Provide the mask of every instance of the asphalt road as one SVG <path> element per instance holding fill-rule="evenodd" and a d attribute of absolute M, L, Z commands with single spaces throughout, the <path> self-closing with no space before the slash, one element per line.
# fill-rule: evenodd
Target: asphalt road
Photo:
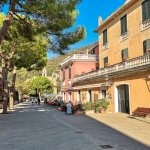
<path fill-rule="evenodd" d="M 26 102 L 16 106 L 15 111 L 11 112 L 8 114 L 0 114 L 0 150 L 150 150 L 150 148 L 136 141 L 101 123 L 95 120 L 83 115 L 79 116 L 71 115 L 66 115 L 65 113 L 56 111 L 56 110 L 47 106 L 41 105 L 42 106 L 31 105 L 31 102 Z"/>

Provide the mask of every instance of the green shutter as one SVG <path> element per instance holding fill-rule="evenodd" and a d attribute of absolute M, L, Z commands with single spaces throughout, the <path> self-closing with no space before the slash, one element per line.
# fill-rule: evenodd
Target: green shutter
<path fill-rule="evenodd" d="M 122 17 L 121 20 L 121 34 L 123 34 L 127 32 L 127 15 L 126 15 Z"/>
<path fill-rule="evenodd" d="M 124 59 L 128 58 L 128 48 L 124 49 L 123 49 L 121 53 L 122 57 L 122 61 L 124 61 Z"/>
<path fill-rule="evenodd" d="M 147 11 L 148 15 L 147 16 L 149 20 L 150 18 L 150 0 L 148 0 L 147 3 Z"/>
<path fill-rule="evenodd" d="M 150 50 L 150 39 L 143 41 L 143 53 L 146 54 L 148 53 L 148 50 Z"/>
<path fill-rule="evenodd" d="M 142 21 L 144 22 L 146 19 L 146 5 L 145 0 L 142 4 Z"/>
<path fill-rule="evenodd" d="M 104 60 L 104 67 L 108 62 L 108 57 L 105 57 Z"/>
<path fill-rule="evenodd" d="M 107 43 L 107 29 L 103 31 L 103 45 L 106 45 Z"/>
<path fill-rule="evenodd" d="M 150 0 L 145 0 L 142 4 L 142 20 L 143 22 L 150 19 Z"/>

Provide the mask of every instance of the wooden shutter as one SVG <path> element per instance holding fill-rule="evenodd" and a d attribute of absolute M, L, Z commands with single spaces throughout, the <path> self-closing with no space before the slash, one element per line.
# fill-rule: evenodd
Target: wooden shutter
<path fill-rule="evenodd" d="M 122 17 L 121 20 L 121 34 L 123 34 L 127 32 L 127 15 L 126 15 Z"/>
<path fill-rule="evenodd" d="M 108 57 L 105 57 L 104 60 L 104 66 L 107 66 L 108 62 Z"/>
<path fill-rule="evenodd" d="M 125 61 L 128 57 L 128 48 L 124 49 L 122 51 L 122 61 Z"/>
<path fill-rule="evenodd" d="M 142 4 L 142 20 L 143 22 L 150 19 L 150 0 L 145 0 Z"/>
<path fill-rule="evenodd" d="M 106 45 L 107 43 L 107 29 L 103 31 L 103 45 Z"/>
<path fill-rule="evenodd" d="M 63 70 L 63 80 L 65 80 L 65 70 Z"/>
<path fill-rule="evenodd" d="M 150 49 L 150 39 L 143 41 L 143 53 L 146 54 L 147 54 Z"/>
<path fill-rule="evenodd" d="M 69 67 L 69 79 L 71 79 L 71 67 Z"/>
<path fill-rule="evenodd" d="M 142 21 L 144 22 L 146 19 L 146 5 L 145 0 L 142 4 Z"/>

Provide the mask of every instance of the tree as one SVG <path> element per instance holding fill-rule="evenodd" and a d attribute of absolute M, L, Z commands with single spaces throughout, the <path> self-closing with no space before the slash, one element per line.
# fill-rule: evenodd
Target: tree
<path fill-rule="evenodd" d="M 8 71 L 14 70 L 13 71 L 12 85 L 11 92 L 11 98 L 9 99 L 12 99 L 14 95 L 15 89 L 16 74 L 16 70 L 21 68 L 23 67 L 27 69 L 28 70 L 37 70 L 41 69 L 45 66 L 47 61 L 46 54 L 47 50 L 46 49 L 48 45 L 48 42 L 46 38 L 42 35 L 36 35 L 30 42 L 28 37 L 22 36 L 22 34 L 20 34 L 19 30 L 16 30 L 18 25 L 16 21 L 14 21 L 13 20 L 12 25 L 5 40 L 4 40 L 0 50 L 0 56 L 2 61 L 2 65 L 3 79 L 2 78 L 3 83 L 2 83 L 4 90 L 4 106 L 3 113 L 6 113 L 7 111 L 7 107 L 8 91 L 7 93 L 8 87 L 7 79 Z M 0 14 L 0 18 L 3 19 L 4 17 L 4 15 Z M 11 46 L 14 45 L 13 47 Z"/>
<path fill-rule="evenodd" d="M 8 88 L 7 79 L 8 71 L 10 68 L 10 63 L 18 45 L 18 41 L 17 40 L 20 35 L 27 40 L 34 41 L 36 35 L 41 35 L 46 37 L 49 43 L 48 49 L 58 53 L 62 54 L 64 50 L 68 49 L 68 46 L 77 42 L 84 38 L 85 34 L 85 30 L 84 27 L 76 27 L 73 31 L 68 28 L 72 27 L 75 22 L 78 12 L 74 9 L 76 9 L 76 5 L 81 1 L 79 0 L 50 0 L 52 1 L 46 0 L 42 0 L 44 1 L 38 0 L 1 0 L 0 9 L 2 10 L 4 9 L 4 5 L 9 4 L 9 8 L 0 30 L 0 46 L 2 66 L 2 72 L 3 80 L 2 78 L 3 83 L 2 83 L 4 91 L 4 107 L 3 112 L 7 111 Z M 3 48 L 8 46 L 7 51 L 3 51 Z M 31 67 L 37 68 L 37 64 L 36 64 Z M 13 28 L 14 23 L 18 27 Z M 41 64 L 41 59 L 38 64 Z M 10 30 L 12 26 L 13 30 Z M 3 58 L 7 58 L 8 62 L 7 60 Z M 69 31 L 65 30 L 69 29 Z"/>
<path fill-rule="evenodd" d="M 18 27 L 17 29 L 21 31 L 22 35 L 27 36 L 31 38 L 36 34 L 42 33 L 44 32 L 50 43 L 49 48 L 52 51 L 61 53 L 68 48 L 68 45 L 73 44 L 79 41 L 84 38 L 85 34 L 85 30 L 84 27 L 80 26 L 76 28 L 72 31 L 71 30 L 67 31 L 66 29 L 68 29 L 74 25 L 76 18 L 78 14 L 78 11 L 76 11 L 76 6 L 81 0 L 48 0 L 42 0 L 44 1 L 38 0 L 1 0 L 1 2 L 0 7 L 2 11 L 4 9 L 4 5 L 9 4 L 9 9 L 7 14 L 0 31 L 0 46 L 6 37 L 11 25 L 12 21 L 15 20 L 19 22 Z M 34 20 L 34 24 L 33 22 L 32 20 Z"/>
<path fill-rule="evenodd" d="M 39 76 L 34 78 L 33 78 L 27 82 L 28 87 L 30 90 L 34 90 L 37 91 L 38 95 L 40 96 L 47 93 L 49 94 L 53 92 L 53 85 L 49 79 L 45 77 Z M 32 94 L 34 94 L 33 92 Z"/>

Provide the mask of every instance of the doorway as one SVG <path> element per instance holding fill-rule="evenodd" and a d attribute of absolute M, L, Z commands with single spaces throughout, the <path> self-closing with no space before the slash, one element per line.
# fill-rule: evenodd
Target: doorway
<path fill-rule="evenodd" d="M 129 99 L 129 86 L 125 84 L 124 84 L 122 85 L 121 85 L 117 87 L 118 93 L 118 112 L 120 112 L 130 114 L 130 110 Z"/>

